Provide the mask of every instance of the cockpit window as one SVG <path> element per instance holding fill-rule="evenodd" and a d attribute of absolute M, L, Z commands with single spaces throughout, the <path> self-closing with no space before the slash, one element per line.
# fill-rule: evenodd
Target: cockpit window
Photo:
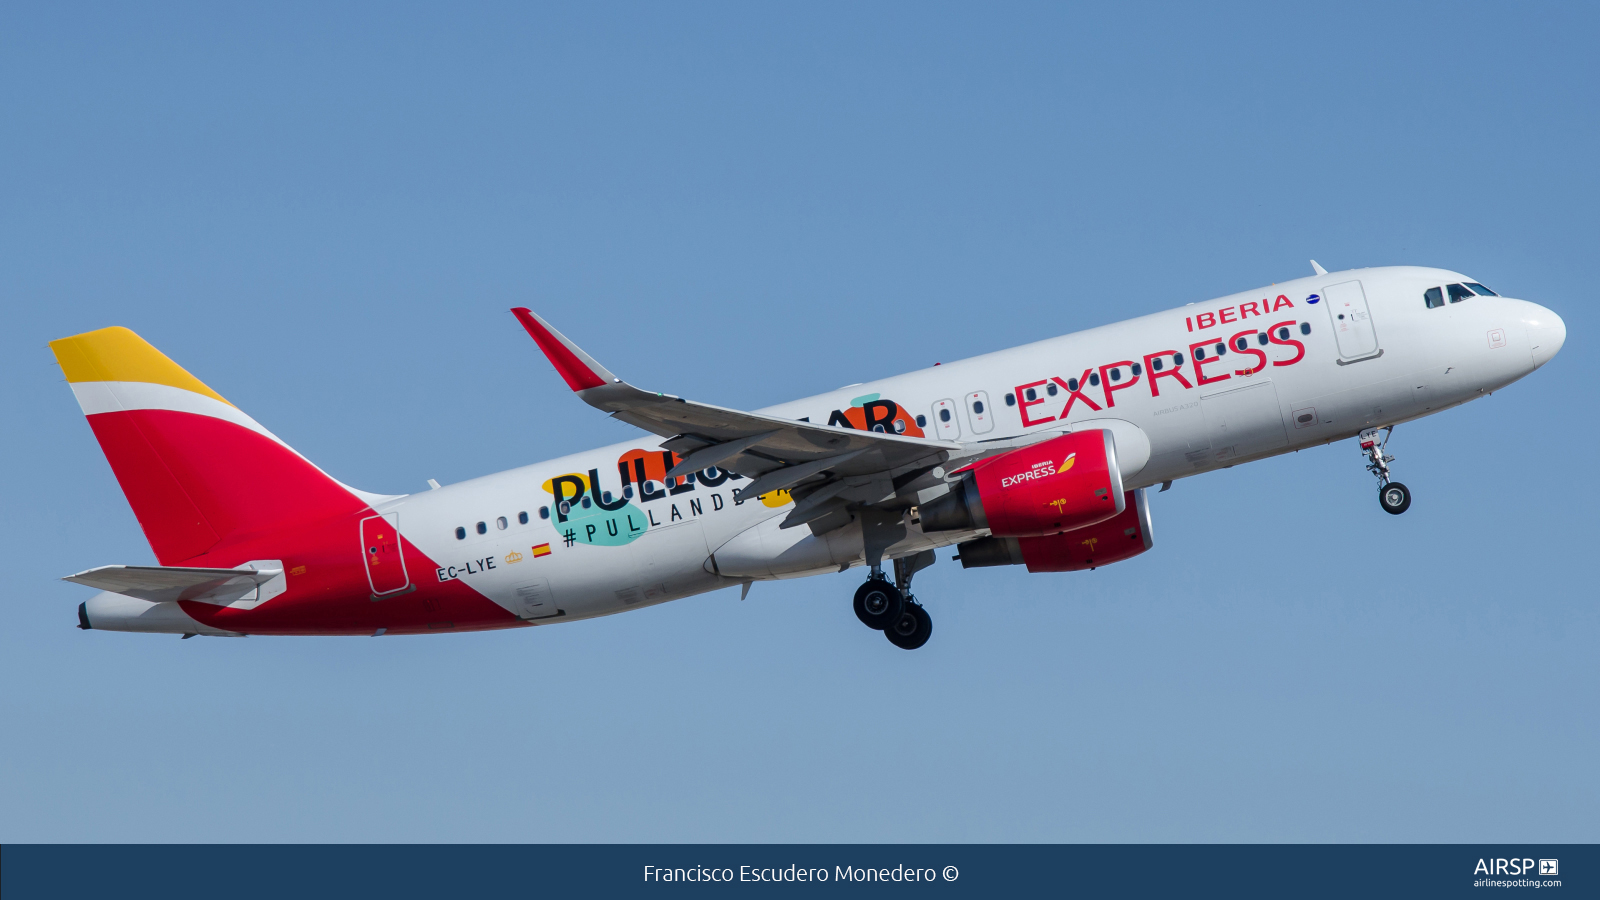
<path fill-rule="evenodd" d="M 1430 309 L 1444 306 L 1443 292 L 1441 288 L 1437 287 L 1427 289 L 1424 293 L 1426 307 Z"/>
<path fill-rule="evenodd" d="M 1457 303 L 1474 295 L 1463 284 L 1451 284 L 1446 287 L 1450 303 Z"/>
<path fill-rule="evenodd" d="M 1466 286 L 1470 288 L 1475 294 L 1486 296 L 1500 296 L 1480 283 L 1472 282 L 1467 282 Z"/>

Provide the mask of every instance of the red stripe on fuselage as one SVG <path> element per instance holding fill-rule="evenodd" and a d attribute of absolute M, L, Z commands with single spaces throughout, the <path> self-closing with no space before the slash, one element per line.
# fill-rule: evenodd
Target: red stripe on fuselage
<path fill-rule="evenodd" d="M 286 592 L 253 609 L 234 609 L 188 600 L 180 604 L 187 614 L 212 627 L 252 634 L 307 635 L 371 634 L 382 628 L 389 634 L 425 633 L 518 627 L 525 623 L 459 579 L 440 583 L 435 576 L 439 564 L 404 538 L 404 517 L 402 512 L 400 539 L 412 590 L 374 600 L 366 573 L 367 560 L 360 544 L 360 521 L 373 512 L 365 508 L 353 514 L 271 534 L 253 535 L 238 544 L 226 543 L 188 564 L 199 566 L 232 567 L 253 559 L 280 559 L 288 578 Z"/>

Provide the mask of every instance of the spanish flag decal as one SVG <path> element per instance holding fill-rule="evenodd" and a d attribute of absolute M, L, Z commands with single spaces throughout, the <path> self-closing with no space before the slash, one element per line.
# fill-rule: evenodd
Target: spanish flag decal
<path fill-rule="evenodd" d="M 533 546 L 531 550 L 533 557 L 537 558 L 550 555 L 551 551 L 549 542 Z"/>

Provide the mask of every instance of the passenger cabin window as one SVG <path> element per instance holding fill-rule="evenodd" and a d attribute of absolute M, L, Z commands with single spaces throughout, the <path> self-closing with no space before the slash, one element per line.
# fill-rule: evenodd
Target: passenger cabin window
<path fill-rule="evenodd" d="M 1161 371 L 1163 367 L 1163 360 L 1159 357 L 1151 360 L 1151 365 L 1152 371 Z"/>
<path fill-rule="evenodd" d="M 1031 402 L 1038 400 L 1036 390 L 1032 388 L 1028 388 L 1025 392 L 1026 399 Z"/>
<path fill-rule="evenodd" d="M 1227 349 L 1224 343 L 1218 343 L 1215 347 L 1216 352 L 1219 357 L 1226 355 Z"/>
<path fill-rule="evenodd" d="M 519 524 L 527 525 L 529 521 L 529 516 L 526 510 L 518 513 Z"/>
<path fill-rule="evenodd" d="M 1053 381 L 1046 386 L 1047 394 L 1052 397 L 1057 395 L 1058 391 L 1057 385 Z"/>
<path fill-rule="evenodd" d="M 1114 367 L 1108 371 L 1112 382 L 1120 381 L 1121 377 L 1121 371 L 1119 367 Z"/>
<path fill-rule="evenodd" d="M 1300 324 L 1300 330 L 1303 335 L 1309 335 L 1311 332 L 1311 326 L 1309 322 L 1304 322 Z"/>
<path fill-rule="evenodd" d="M 907 429 L 905 420 L 901 418 L 896 418 L 893 422 L 894 429 L 897 434 L 903 434 Z"/>
<path fill-rule="evenodd" d="M 940 409 L 939 412 L 940 422 L 949 422 L 951 419 L 951 412 L 947 409 Z"/>
<path fill-rule="evenodd" d="M 926 416 L 920 414 L 916 416 L 916 421 L 919 428 L 925 428 L 927 424 Z"/>
<path fill-rule="evenodd" d="M 1248 345 L 1248 339 L 1244 337 L 1240 337 L 1236 342 L 1236 348 L 1242 351 L 1247 349 Z"/>
<path fill-rule="evenodd" d="M 496 524 L 498 530 L 505 530 L 508 526 L 508 521 L 506 517 L 497 517 Z"/>
<path fill-rule="evenodd" d="M 1474 282 L 1467 282 L 1466 286 L 1470 288 L 1475 294 L 1485 296 L 1494 296 L 1498 297 L 1499 295 L 1481 284 Z"/>
<path fill-rule="evenodd" d="M 456 527 L 455 532 L 456 538 L 459 540 L 464 540 L 467 534 L 465 527 Z"/>
<path fill-rule="evenodd" d="M 1194 358 L 1197 360 L 1203 360 L 1205 357 L 1205 351 L 1203 347 L 1194 348 Z"/>
<path fill-rule="evenodd" d="M 1005 401 L 1007 406 L 1014 406 L 1016 402 L 1015 394 L 1011 393 L 1007 393 L 1005 396 Z"/>
<path fill-rule="evenodd" d="M 1432 309 L 1444 306 L 1444 302 L 1442 289 L 1438 287 L 1433 287 L 1428 289 L 1424 293 L 1424 297 L 1426 308 Z"/>
<path fill-rule="evenodd" d="M 485 522 L 481 521 L 476 524 L 476 530 L 479 535 L 486 534 L 487 530 L 487 526 Z"/>
<path fill-rule="evenodd" d="M 1180 367 L 1183 365 L 1184 359 L 1183 355 L 1180 353 L 1176 353 L 1178 354 L 1174 354 L 1174 363 L 1175 367 Z"/>
<path fill-rule="evenodd" d="M 1280 340 L 1288 340 L 1290 333 L 1288 327 L 1281 327 L 1278 331 L 1278 336 Z"/>
<path fill-rule="evenodd" d="M 1100 377 L 1098 373 L 1092 373 L 1089 380 L 1091 385 L 1096 386 L 1100 386 Z"/>
<path fill-rule="evenodd" d="M 972 411 L 977 414 L 981 415 L 984 411 L 984 405 L 981 400 L 972 402 Z"/>
<path fill-rule="evenodd" d="M 1257 336 L 1258 340 L 1258 344 L 1265 346 L 1269 343 L 1269 338 L 1268 334 L 1264 332 L 1260 332 Z"/>
<path fill-rule="evenodd" d="M 548 506 L 543 506 L 537 511 L 541 520 L 548 520 L 550 517 L 550 510 Z"/>
<path fill-rule="evenodd" d="M 1457 303 L 1474 295 L 1463 284 L 1451 284 L 1446 287 L 1450 303 Z"/>
<path fill-rule="evenodd" d="M 1075 392 L 1079 389 L 1079 380 L 1075 377 L 1068 379 L 1068 389 Z"/>
<path fill-rule="evenodd" d="M 1131 367 L 1132 374 L 1136 377 L 1142 374 L 1142 368 L 1140 364 L 1135 363 Z"/>

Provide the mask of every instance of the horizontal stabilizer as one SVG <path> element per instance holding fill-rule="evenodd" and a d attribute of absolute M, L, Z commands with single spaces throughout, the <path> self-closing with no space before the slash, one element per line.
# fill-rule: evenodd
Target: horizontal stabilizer
<path fill-rule="evenodd" d="M 152 602 L 194 600 L 215 603 L 226 603 L 256 592 L 259 586 L 283 575 L 282 568 L 238 569 L 112 565 L 99 567 L 65 577 L 63 580 Z"/>

